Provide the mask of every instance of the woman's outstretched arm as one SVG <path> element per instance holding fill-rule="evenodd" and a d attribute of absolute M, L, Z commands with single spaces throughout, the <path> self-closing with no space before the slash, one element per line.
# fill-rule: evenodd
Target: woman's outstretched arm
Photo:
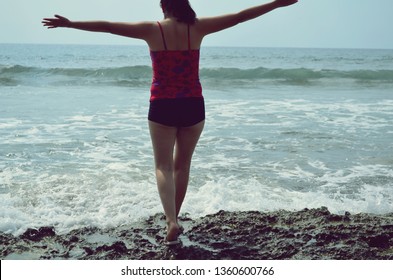
<path fill-rule="evenodd" d="M 204 35 L 206 35 L 220 31 L 234 26 L 240 23 L 254 19 L 278 8 L 287 6 L 292 5 L 298 2 L 298 0 L 275 0 L 275 1 L 268 3 L 249 8 L 241 11 L 237 13 L 229 14 L 215 17 L 203 18 L 199 19 L 198 26 L 199 31 Z"/>
<path fill-rule="evenodd" d="M 95 32 L 99 32 L 115 34 L 117 35 L 146 40 L 151 33 L 154 29 L 155 25 L 151 22 L 131 23 L 114 22 L 102 21 L 72 21 L 64 17 L 57 15 L 53 18 L 44 18 L 42 22 L 44 26 L 48 27 L 49 29 L 62 27 L 67 28 L 72 28 L 86 31 Z"/>

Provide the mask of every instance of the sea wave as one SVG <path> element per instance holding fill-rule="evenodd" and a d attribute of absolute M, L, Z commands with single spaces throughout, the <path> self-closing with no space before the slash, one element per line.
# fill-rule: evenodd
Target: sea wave
<path fill-rule="evenodd" d="M 251 69 L 231 68 L 225 68 L 202 68 L 200 71 L 200 78 L 209 85 L 219 84 L 220 86 L 225 85 L 229 87 L 250 84 L 254 84 L 259 81 L 277 84 L 306 85 L 316 85 L 337 84 L 337 82 L 349 82 L 363 85 L 365 84 L 370 85 L 393 84 L 393 70 L 344 70 L 322 69 L 296 68 L 289 69 L 279 68 L 268 68 L 260 67 Z M 143 65 L 109 68 L 45 68 L 21 66 L 22 65 L 0 66 L 0 86 L 35 85 L 35 86 L 54 85 L 86 85 L 137 86 L 145 86 L 151 81 L 152 71 L 151 67 Z"/>

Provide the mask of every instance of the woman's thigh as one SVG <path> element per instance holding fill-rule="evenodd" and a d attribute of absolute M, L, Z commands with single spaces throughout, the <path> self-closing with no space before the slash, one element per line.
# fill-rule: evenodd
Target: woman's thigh
<path fill-rule="evenodd" d="M 173 127 L 165 126 L 155 122 L 149 121 L 149 127 L 150 133 L 153 149 L 156 167 L 168 169 L 173 169 L 173 156 L 174 148 L 176 140 L 177 132 L 177 128 Z"/>
<path fill-rule="evenodd" d="M 194 151 L 204 127 L 205 121 L 202 121 L 197 124 L 189 127 L 183 127 L 179 128 L 177 133 L 176 140 L 176 144 L 175 163 L 178 167 L 185 166 L 185 167 L 190 165 L 191 159 Z"/>

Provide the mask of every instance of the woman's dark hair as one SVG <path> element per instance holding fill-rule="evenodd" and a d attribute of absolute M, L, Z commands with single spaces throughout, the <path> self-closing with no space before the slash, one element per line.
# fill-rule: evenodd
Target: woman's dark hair
<path fill-rule="evenodd" d="M 174 17 L 180 22 L 188 24 L 194 24 L 196 20 L 196 14 L 194 10 L 192 8 L 188 0 L 161 0 L 160 4 L 164 12 Z"/>

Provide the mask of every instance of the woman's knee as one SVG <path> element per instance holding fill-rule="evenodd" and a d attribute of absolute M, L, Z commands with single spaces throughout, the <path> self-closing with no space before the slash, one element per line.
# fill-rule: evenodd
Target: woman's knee
<path fill-rule="evenodd" d="M 163 173 L 173 173 L 175 169 L 173 163 L 156 163 L 155 166 L 156 171 L 159 171 Z"/>
<path fill-rule="evenodd" d="M 189 174 L 190 172 L 190 164 L 176 164 L 174 167 L 174 172 L 178 174 L 180 173 L 183 174 Z"/>

